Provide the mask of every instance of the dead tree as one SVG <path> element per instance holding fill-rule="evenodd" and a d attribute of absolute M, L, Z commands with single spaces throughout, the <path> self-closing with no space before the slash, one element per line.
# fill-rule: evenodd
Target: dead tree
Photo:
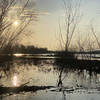
<path fill-rule="evenodd" d="M 35 16 L 36 18 L 36 13 L 32 10 L 28 8 L 28 6 L 30 3 L 30 1 L 29 0 L 23 1 L 23 4 L 25 5 L 20 5 L 19 7 L 18 2 L 18 0 L 0 0 L 0 49 L 4 49 L 3 50 L 7 48 L 9 49 L 13 48 L 12 47 L 16 42 L 21 34 L 23 33 L 25 32 L 23 32 L 28 25 L 29 25 L 30 21 L 34 20 Z M 13 26 L 14 20 L 16 19 L 12 18 L 12 16 L 16 15 L 17 19 L 21 21 L 20 22 L 18 26 L 16 27 Z M 9 17 L 10 15 L 11 17 L 11 19 L 9 19 Z"/>
<path fill-rule="evenodd" d="M 91 28 L 91 31 L 96 41 L 99 48 L 100 48 L 100 42 L 96 34 L 95 28 L 93 26 L 92 24 L 90 28 Z"/>
<path fill-rule="evenodd" d="M 79 13 L 80 5 L 80 1 L 78 0 L 77 1 L 73 0 L 63 0 L 65 11 L 65 25 L 66 39 L 65 47 L 65 51 L 68 51 L 70 45 L 74 34 L 79 22 L 80 18 L 80 11 Z"/>

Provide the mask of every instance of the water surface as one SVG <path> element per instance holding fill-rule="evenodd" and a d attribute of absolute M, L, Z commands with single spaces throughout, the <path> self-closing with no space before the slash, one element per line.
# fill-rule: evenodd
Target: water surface
<path fill-rule="evenodd" d="M 52 58 L 46 59 L 39 59 L 35 58 L 33 59 L 29 57 L 30 58 L 25 57 L 27 58 L 14 58 L 14 59 L 0 64 L 0 86 L 4 87 L 5 88 L 9 87 L 10 88 L 15 87 L 19 87 L 26 86 L 27 90 L 27 92 L 23 87 L 23 91 L 16 92 L 5 92 L 0 94 L 0 96 L 1 100 L 99 100 L 100 96 L 100 75 L 99 71 L 94 70 L 90 68 L 86 68 L 86 66 L 81 68 L 76 65 L 73 65 L 66 62 L 67 63 L 63 63 L 63 61 L 56 59 Z M 31 87 L 36 88 L 34 91 L 30 90 Z M 93 67 L 96 68 L 96 66 Z M 20 56 L 22 55 L 17 55 Z M 40 88 L 43 87 L 42 89 Z M 29 92 L 28 90 L 29 88 Z"/>

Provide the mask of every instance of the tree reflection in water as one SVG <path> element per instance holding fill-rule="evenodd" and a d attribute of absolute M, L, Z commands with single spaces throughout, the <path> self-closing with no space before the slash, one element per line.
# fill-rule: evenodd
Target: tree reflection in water
<path fill-rule="evenodd" d="M 100 72 L 99 74 L 100 69 L 98 65 L 100 64 L 98 63 L 93 64 L 95 65 L 89 63 L 88 65 L 87 62 L 81 64 L 81 61 L 77 62 L 78 61 L 72 61 L 57 59 L 31 59 L 23 58 L 17 59 L 17 58 L 15 59 L 1 63 L 0 66 L 0 80 L 1 78 L 0 84 L 1 82 L 0 88 L 1 92 L 0 93 L 1 95 L 4 94 L 12 92 L 14 93 L 27 92 L 31 91 L 35 92 L 39 90 L 43 90 L 53 88 L 55 88 L 50 90 L 50 91 L 55 92 L 62 92 L 63 98 L 65 100 L 66 100 L 67 96 L 67 94 L 72 93 L 76 92 L 74 91 L 80 92 L 81 90 L 82 89 L 88 93 L 89 93 L 89 90 L 87 89 L 93 89 L 93 88 L 99 91 L 100 83 Z M 55 87 L 55 85 L 50 85 L 47 84 L 43 86 L 41 86 L 43 84 L 40 84 L 40 86 L 34 86 L 35 85 L 30 86 L 30 79 L 27 79 L 25 83 L 22 83 L 15 88 L 11 87 L 4 86 L 4 84 L 2 84 L 2 81 L 5 77 L 7 81 L 7 77 L 8 78 L 13 76 L 13 78 L 14 86 L 17 86 L 17 80 L 18 82 L 17 76 L 14 76 L 14 75 L 18 74 L 19 75 L 20 73 L 24 73 L 24 70 L 27 70 L 27 72 L 31 70 L 36 70 L 32 68 L 34 64 L 36 69 L 37 68 L 40 75 L 40 77 L 38 74 L 39 82 L 41 79 L 42 81 L 40 72 L 44 73 L 44 79 L 49 82 L 51 83 L 51 81 L 55 84 L 55 81 L 49 79 L 49 77 L 51 77 L 50 79 L 54 79 L 52 78 L 53 75 L 57 83 Z M 28 73 L 32 75 L 35 73 Z M 45 76 L 46 75 L 48 76 Z M 37 79 L 37 76 L 36 77 Z M 11 91 L 8 91 L 9 90 Z M 2 99 L 2 96 L 1 97 Z"/>

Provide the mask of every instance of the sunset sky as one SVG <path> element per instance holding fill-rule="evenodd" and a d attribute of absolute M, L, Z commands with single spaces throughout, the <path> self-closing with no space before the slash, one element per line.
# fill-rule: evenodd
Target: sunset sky
<path fill-rule="evenodd" d="M 35 3 L 35 7 L 36 11 L 38 14 L 38 21 L 34 22 L 30 27 L 29 30 L 31 30 L 32 34 L 31 38 L 27 39 L 23 39 L 24 42 L 23 43 L 27 44 L 31 44 L 35 45 L 39 47 L 46 47 L 51 50 L 54 50 L 59 48 L 59 37 L 58 32 L 59 34 L 59 26 L 58 28 L 59 21 L 63 27 L 64 24 L 64 13 L 63 0 L 31 0 L 33 2 L 34 1 Z M 78 24 L 78 28 L 77 30 L 81 33 L 84 38 L 85 35 L 86 37 L 87 31 L 89 31 L 89 26 L 91 23 L 94 24 L 95 27 L 98 32 L 99 32 L 100 20 L 100 0 L 81 0 L 81 5 L 80 9 L 82 17 L 80 23 Z M 73 39 L 74 41 L 77 40 L 78 35 L 76 31 L 76 35 L 74 35 Z M 29 6 L 33 6 L 32 2 L 31 5 Z M 65 28 L 61 28 L 63 29 Z M 97 35 L 99 35 L 98 33 Z"/>

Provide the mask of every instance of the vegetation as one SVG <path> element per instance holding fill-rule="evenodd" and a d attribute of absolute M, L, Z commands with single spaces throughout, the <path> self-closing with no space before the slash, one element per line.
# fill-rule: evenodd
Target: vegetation
<path fill-rule="evenodd" d="M 65 13 L 65 21 L 64 19 L 65 23 L 64 21 L 65 25 L 64 23 L 65 29 L 63 32 L 61 26 L 59 23 L 59 28 L 60 40 L 59 40 L 61 48 L 62 49 L 60 53 L 57 54 L 60 56 L 62 57 L 60 58 L 65 58 L 70 59 L 68 58 L 73 59 L 75 59 L 74 54 L 72 50 L 71 43 L 74 35 L 78 26 L 79 20 L 80 22 L 80 16 L 81 18 L 80 14 L 80 10 L 79 12 L 80 8 L 80 0 L 76 1 L 72 0 L 68 1 L 70 0 L 65 1 L 67 0 L 63 0 L 64 7 Z M 65 32 L 65 37 L 64 35 Z"/>
<path fill-rule="evenodd" d="M 7 94 L 9 95 L 7 96 L 15 94 L 16 92 L 16 94 L 24 92 L 36 92 L 40 90 L 44 90 L 49 89 L 54 87 L 52 86 L 26 86 L 22 85 L 18 87 L 4 87 L 0 86 L 0 91 L 1 89 L 0 94 L 0 95 Z"/>
<path fill-rule="evenodd" d="M 13 53 L 19 53 L 30 54 L 39 53 L 43 53 L 48 52 L 47 48 L 39 48 L 32 45 L 28 46 L 21 45 L 17 45 L 13 47 Z"/>
<path fill-rule="evenodd" d="M 80 1 L 79 0 L 76 2 L 73 0 L 67 1 L 69 0 L 65 1 L 67 0 L 63 0 L 65 13 L 65 35 L 66 39 L 64 39 L 64 35 L 63 37 L 64 32 L 62 32 L 61 26 L 59 23 L 60 38 L 61 38 L 60 42 L 62 47 L 64 47 L 64 50 L 68 52 L 69 50 L 70 45 L 73 37 L 75 33 L 77 27 L 80 20 L 80 11 L 79 13 L 80 5 Z"/>
<path fill-rule="evenodd" d="M 80 7 L 80 1 L 74 2 L 74 0 L 63 0 L 65 11 L 65 39 L 62 37 L 64 37 L 62 32 L 60 24 L 59 23 L 60 37 L 60 41 L 61 47 L 63 47 L 61 51 L 50 51 L 46 48 L 42 48 L 36 47 L 33 45 L 28 45 L 26 46 L 18 43 L 20 36 L 26 32 L 26 36 L 28 34 L 27 30 L 26 30 L 31 21 L 35 20 L 36 14 L 33 9 L 32 13 L 28 7 L 28 6 L 30 2 L 29 0 L 23 1 L 25 0 L 22 0 L 22 5 L 19 6 L 18 1 L 19 0 L 1 0 L 0 3 L 0 83 L 0 99 L 2 99 L 7 96 L 13 95 L 14 97 L 19 97 L 14 95 L 15 94 L 19 94 L 20 92 L 20 96 L 26 92 L 28 92 L 29 93 L 25 95 L 30 97 L 31 92 L 36 92 L 39 90 L 45 90 L 45 92 L 48 92 L 48 89 L 53 92 L 58 92 L 63 93 L 62 96 L 64 96 L 64 100 L 69 99 L 67 98 L 68 93 L 72 93 L 74 90 L 78 90 L 74 92 L 76 93 L 81 91 L 85 92 L 84 89 L 87 90 L 89 94 L 92 89 L 93 89 L 93 93 L 91 92 L 93 94 L 95 89 L 96 90 L 100 92 L 100 76 L 99 78 L 100 70 L 100 61 L 94 60 L 92 60 L 93 56 L 91 55 L 94 54 L 95 56 L 96 53 L 100 54 L 100 51 L 94 51 L 94 44 L 92 40 L 91 42 L 91 38 L 88 34 L 88 39 L 84 40 L 83 42 L 81 38 L 78 38 L 77 45 L 76 44 L 77 52 L 73 49 L 72 51 L 71 43 L 77 27 L 80 19 L 80 15 L 79 11 Z M 95 27 L 91 26 L 90 30 L 97 43 L 98 47 L 100 47 L 100 44 L 94 28 Z M 87 83 L 86 86 L 84 85 L 85 81 L 90 85 L 92 84 L 95 87 L 96 84 L 96 88 L 89 87 L 88 87 Z M 12 13 L 16 15 L 17 19 L 11 18 L 8 16 L 12 14 Z M 81 59 L 77 59 L 75 58 L 79 58 L 74 54 L 81 55 Z M 51 81 L 48 83 L 54 85 L 49 86 L 47 81 Z M 91 79 L 93 76 L 94 80 Z M 86 57 L 88 59 L 83 59 Z M 41 81 L 45 82 L 47 83 L 41 83 L 43 82 Z M 54 79 L 52 80 L 53 75 Z M 88 89 L 89 88 L 90 88 L 90 92 Z M 87 47 L 87 51 L 86 49 L 85 47 Z M 48 76 L 46 75 L 50 75 L 50 77 Z M 38 85 L 34 84 L 38 83 Z M 16 25 L 19 24 L 18 26 Z M 44 54 L 41 53 L 46 53 Z M 14 56 L 12 55 L 15 54 Z M 66 82 L 65 84 L 63 83 Z M 43 84 L 44 86 L 41 85 Z M 44 96 L 44 91 L 43 94 Z"/>
<path fill-rule="evenodd" d="M 0 51 L 6 54 L 6 53 L 10 53 L 10 54 L 12 53 L 12 49 L 15 44 L 16 44 L 18 40 L 20 35 L 25 33 L 23 32 L 28 25 L 29 25 L 30 21 L 35 20 L 34 18 L 36 17 L 36 13 L 33 11 L 30 12 L 29 8 L 28 10 L 29 0 L 24 1 L 23 0 L 22 5 L 17 4 L 19 3 L 19 0 L 0 0 Z M 13 17 L 12 15 L 13 13 Z M 18 23 L 18 27 L 17 25 Z M 15 15 L 17 16 L 14 16 Z"/>

